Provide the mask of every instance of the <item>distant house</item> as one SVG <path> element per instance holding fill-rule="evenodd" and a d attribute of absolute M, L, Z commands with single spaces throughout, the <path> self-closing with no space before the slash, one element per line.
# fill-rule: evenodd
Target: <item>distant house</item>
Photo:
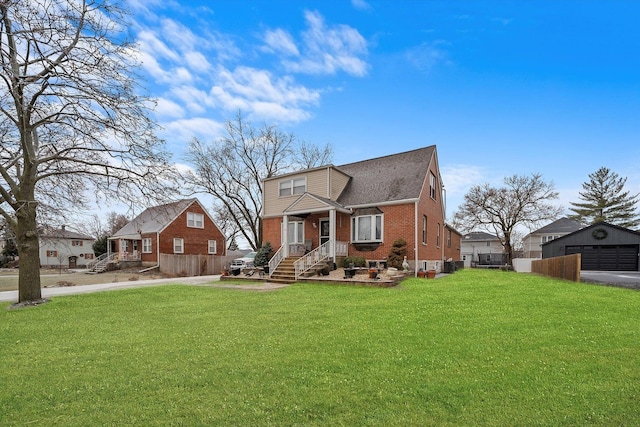
<path fill-rule="evenodd" d="M 528 234 L 523 240 L 523 258 L 542 258 L 542 245 L 563 236 L 574 232 L 584 227 L 580 222 L 564 217 Z"/>
<path fill-rule="evenodd" d="M 471 232 L 462 236 L 461 245 L 461 255 L 465 267 L 485 266 L 498 265 L 503 265 L 505 261 L 504 254 L 504 249 L 500 240 L 497 236 L 484 232 Z"/>
<path fill-rule="evenodd" d="M 83 268 L 94 259 L 93 244 L 96 240 L 90 236 L 74 231 L 67 229 L 64 225 L 59 229 L 49 230 L 42 232 L 39 239 L 40 243 L 39 253 L 40 263 L 42 267 L 57 268 Z"/>
<path fill-rule="evenodd" d="M 458 245 L 459 233 L 445 227 L 443 187 L 435 145 L 415 150 L 338 166 L 328 165 L 264 179 L 263 206 L 263 242 L 269 241 L 277 252 L 269 267 L 279 264 L 286 257 L 297 259 L 311 251 L 317 250 L 314 254 L 336 261 L 346 256 L 358 256 L 372 262 L 386 259 L 394 242 L 401 237 L 407 242 L 407 258 L 412 268 L 442 270 L 442 261 L 448 258 L 459 260 Z M 447 253 L 449 247 L 456 248 Z"/>
<path fill-rule="evenodd" d="M 543 258 L 548 258 L 579 253 L 581 254 L 581 270 L 616 271 L 640 271 L 639 259 L 640 255 L 640 232 L 635 231 L 604 222 L 600 222 L 547 242 L 542 245 Z"/>
<path fill-rule="evenodd" d="M 159 266 L 160 254 L 179 254 L 226 255 L 226 242 L 225 237 L 204 208 L 198 200 L 194 198 L 149 208 L 144 211 L 109 238 L 108 252 L 115 254 L 119 261 L 140 261 L 143 266 Z"/>

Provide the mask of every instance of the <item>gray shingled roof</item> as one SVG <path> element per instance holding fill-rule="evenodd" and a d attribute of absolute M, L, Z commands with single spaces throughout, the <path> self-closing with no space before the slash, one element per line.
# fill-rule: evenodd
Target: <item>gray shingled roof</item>
<path fill-rule="evenodd" d="M 496 236 L 485 232 L 471 232 L 469 233 L 464 235 L 462 239 L 462 241 L 497 241 L 500 239 Z"/>
<path fill-rule="evenodd" d="M 570 219 L 566 217 L 563 217 L 531 233 L 532 234 L 562 233 L 571 233 L 580 229 L 584 227 L 582 225 L 580 222 Z"/>
<path fill-rule="evenodd" d="M 131 236 L 149 233 L 155 233 L 160 231 L 173 220 L 197 199 L 186 199 L 176 202 L 148 208 L 135 218 L 115 233 L 111 238 L 126 236 Z"/>
<path fill-rule="evenodd" d="M 78 232 L 72 231 L 64 227 L 60 229 L 50 230 L 45 232 L 42 236 L 44 238 L 56 238 L 62 239 L 85 240 L 96 240 L 92 237 Z"/>
<path fill-rule="evenodd" d="M 384 202 L 411 199 L 415 199 L 419 197 L 428 171 L 430 162 L 436 148 L 435 145 L 415 150 L 358 162 L 335 167 L 350 176 L 351 180 L 337 201 L 344 206 L 354 206 L 372 204 Z"/>

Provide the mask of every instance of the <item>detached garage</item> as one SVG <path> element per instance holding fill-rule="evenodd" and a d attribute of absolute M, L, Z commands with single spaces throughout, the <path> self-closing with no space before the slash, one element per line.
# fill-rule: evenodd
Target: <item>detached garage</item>
<path fill-rule="evenodd" d="M 603 222 L 600 222 L 549 242 L 542 245 L 543 258 L 548 258 L 579 253 L 581 254 L 581 270 L 614 271 L 640 271 L 639 259 L 640 253 L 640 233 L 635 231 Z"/>

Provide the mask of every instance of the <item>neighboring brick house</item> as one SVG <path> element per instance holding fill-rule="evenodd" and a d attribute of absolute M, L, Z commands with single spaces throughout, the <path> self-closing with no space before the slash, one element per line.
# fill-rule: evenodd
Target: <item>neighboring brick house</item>
<path fill-rule="evenodd" d="M 542 245 L 546 243 L 581 229 L 583 226 L 580 222 L 564 217 L 563 217 L 527 235 L 523 240 L 523 258 L 542 258 Z"/>
<path fill-rule="evenodd" d="M 154 207 L 148 208 L 109 238 L 110 243 L 108 248 L 110 253 L 116 253 L 119 260 L 130 261 L 141 261 L 143 266 L 154 266 L 159 264 L 160 254 L 196 254 L 225 255 L 226 247 L 225 237 L 198 200 L 194 198 Z"/>
<path fill-rule="evenodd" d="M 59 229 L 50 230 L 42 232 L 39 238 L 40 244 L 39 255 L 41 267 L 62 268 L 83 268 L 94 259 L 94 255 L 93 244 L 96 240 L 90 236 L 74 231 L 67 229 L 64 225 Z"/>
<path fill-rule="evenodd" d="M 339 166 L 327 165 L 265 179 L 263 197 L 263 242 L 270 242 L 280 257 L 299 256 L 322 245 L 324 250 L 333 260 L 348 255 L 376 261 L 386 259 L 395 240 L 402 237 L 407 243 L 407 258 L 413 268 L 442 270 L 442 261 L 449 259 L 459 260 L 460 234 L 445 226 L 443 188 L 435 145 L 420 149 Z"/>
<path fill-rule="evenodd" d="M 462 236 L 461 245 L 461 255 L 465 267 L 500 265 L 504 264 L 504 249 L 500 240 L 497 236 L 484 232 L 471 232 Z"/>

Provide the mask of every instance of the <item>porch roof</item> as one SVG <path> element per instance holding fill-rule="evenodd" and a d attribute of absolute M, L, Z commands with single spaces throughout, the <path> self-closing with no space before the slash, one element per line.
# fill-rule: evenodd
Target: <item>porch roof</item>
<path fill-rule="evenodd" d="M 332 200 L 316 195 L 309 193 L 304 193 L 282 212 L 288 215 L 304 214 L 329 210 L 335 210 L 349 214 L 351 213 L 351 210 Z"/>

